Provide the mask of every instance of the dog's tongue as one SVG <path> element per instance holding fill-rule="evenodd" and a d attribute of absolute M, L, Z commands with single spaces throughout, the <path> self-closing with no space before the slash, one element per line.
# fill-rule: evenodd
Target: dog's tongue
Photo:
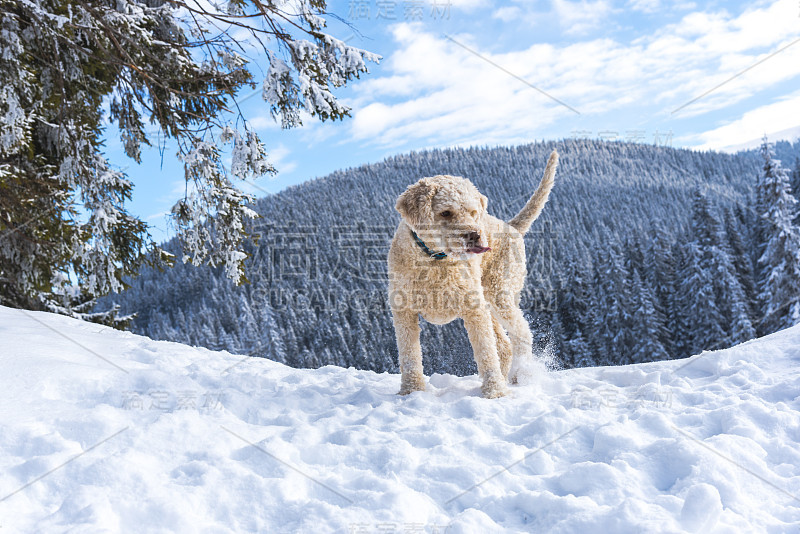
<path fill-rule="evenodd" d="M 490 247 L 475 246 L 468 249 L 467 250 L 472 253 L 479 254 L 492 250 L 491 249 Z"/>

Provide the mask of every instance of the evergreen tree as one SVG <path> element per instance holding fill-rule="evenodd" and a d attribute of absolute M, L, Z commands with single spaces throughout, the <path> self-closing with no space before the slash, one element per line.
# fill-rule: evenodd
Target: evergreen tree
<path fill-rule="evenodd" d="M 644 248 L 641 244 L 641 240 L 638 234 L 634 234 L 631 238 L 626 239 L 625 246 L 625 270 L 632 275 L 636 272 L 641 272 L 645 267 L 645 257 Z"/>
<path fill-rule="evenodd" d="M 644 280 L 652 288 L 654 313 L 661 325 L 661 330 L 658 334 L 658 339 L 668 354 L 673 354 L 674 341 L 677 328 L 675 321 L 675 311 L 673 307 L 673 297 L 675 292 L 676 276 L 676 270 L 675 259 L 672 253 L 672 247 L 665 241 L 662 230 L 655 230 L 645 254 L 648 260 L 647 266 L 644 270 Z"/>
<path fill-rule="evenodd" d="M 792 172 L 792 178 L 791 185 L 792 189 L 791 191 L 794 197 L 797 198 L 800 196 L 800 157 L 795 157 L 795 164 L 794 168 Z"/>
<path fill-rule="evenodd" d="M 237 308 L 233 317 L 233 325 L 235 329 L 235 335 L 241 353 L 248 354 L 258 351 L 260 344 L 258 337 L 258 327 L 254 312 L 244 293 L 240 293 L 238 299 L 230 299 L 230 302 L 237 302 Z"/>
<path fill-rule="evenodd" d="M 145 262 L 170 263 L 171 257 L 152 243 L 145 222 L 131 215 L 125 208 L 133 193 L 133 184 L 103 156 L 103 135 L 108 120 L 118 128 L 126 155 L 140 163 L 142 145 L 150 145 L 150 137 L 174 140 L 185 168 L 186 192 L 171 211 L 182 245 L 181 260 L 221 267 L 233 282 L 243 281 L 243 240 L 254 211 L 246 205 L 252 200 L 233 183 L 273 172 L 260 139 L 243 118 L 230 115 L 240 89 L 257 87 L 253 72 L 264 70 L 262 95 L 276 118 L 286 127 L 299 126 L 301 110 L 323 120 L 343 118 L 349 112 L 330 92 L 366 71 L 366 63 L 379 58 L 324 33 L 326 9 L 324 0 L 302 0 L 286 5 L 244 0 L 205 2 L 126 0 L 81 2 L 72 0 L 0 1 L 0 6 L 0 259 L 0 304 L 53 311 L 84 317 L 79 308 L 89 306 L 94 298 L 125 288 L 124 277 L 136 274 Z M 260 44 L 267 66 L 251 67 L 243 40 Z M 147 134 L 145 123 L 156 125 L 157 134 Z M 229 168 L 222 160 L 230 155 Z"/>
<path fill-rule="evenodd" d="M 580 329 L 576 329 L 564 343 L 564 349 L 566 353 L 570 355 L 570 362 L 572 367 L 589 367 L 597 365 L 588 342 L 585 339 Z"/>
<path fill-rule="evenodd" d="M 631 335 L 630 325 L 631 297 L 628 285 L 628 274 L 625 270 L 623 262 L 617 251 L 610 247 L 601 251 L 597 262 L 596 283 L 601 296 L 598 303 L 598 312 L 595 317 L 596 322 L 594 329 L 605 350 L 603 354 L 598 355 L 597 360 L 600 365 L 625 364 L 632 363 L 629 340 Z"/>
<path fill-rule="evenodd" d="M 713 299 L 709 304 L 709 312 L 719 316 L 719 324 L 725 335 L 707 348 L 731 345 L 731 328 L 734 323 L 734 307 L 741 307 L 745 298 L 745 294 L 738 280 L 737 273 L 725 244 L 726 240 L 722 233 L 722 225 L 713 211 L 707 198 L 701 191 L 696 190 L 694 196 L 692 227 L 694 241 L 700 252 L 700 269 L 708 273 Z M 744 321 L 748 317 L 739 315 L 736 321 Z M 747 329 L 743 324 L 741 328 Z"/>
<path fill-rule="evenodd" d="M 677 307 L 682 311 L 679 319 L 680 329 L 676 347 L 679 351 L 679 356 L 684 357 L 696 354 L 706 349 L 716 348 L 726 337 L 724 319 L 716 306 L 712 273 L 703 267 L 703 253 L 697 242 L 691 241 L 684 246 L 683 263 L 679 272 L 679 281 L 676 298 Z"/>
<path fill-rule="evenodd" d="M 585 330 L 591 327 L 590 315 L 595 303 L 590 285 L 592 282 L 590 274 L 582 263 L 575 259 L 570 258 L 565 269 L 565 275 L 562 280 L 558 304 L 558 308 L 565 341 L 571 339 L 576 332 Z"/>
<path fill-rule="evenodd" d="M 752 325 L 755 326 L 758 320 L 759 312 L 754 266 L 752 252 L 753 243 L 752 226 L 748 226 L 741 206 L 737 204 L 733 212 L 728 214 L 725 220 L 725 231 L 735 273 L 743 292 L 743 301 Z"/>
<path fill-rule="evenodd" d="M 761 154 L 764 161 L 763 175 L 759 183 L 759 194 L 762 204 L 761 218 L 764 222 L 765 231 L 764 251 L 759 260 L 760 273 L 759 286 L 763 317 L 762 328 L 765 333 L 773 332 L 800 322 L 800 230 L 793 224 L 796 214 L 797 200 L 791 195 L 789 179 L 779 160 L 775 159 L 772 145 L 765 136 L 761 149 Z"/>
<path fill-rule="evenodd" d="M 660 341 L 661 333 L 663 329 L 663 319 L 657 315 L 653 302 L 654 298 L 652 291 L 642 280 L 638 270 L 635 270 L 632 284 L 632 291 L 636 306 L 632 319 L 632 326 L 634 333 L 632 350 L 632 362 L 639 363 L 669 359 L 669 355 Z"/>
<path fill-rule="evenodd" d="M 291 334 L 291 327 L 287 329 L 281 330 L 278 326 L 274 316 L 269 308 L 265 308 L 266 326 L 266 344 L 267 354 L 270 359 L 282 363 L 287 363 L 288 360 L 287 353 L 288 344 L 285 339 Z"/>
<path fill-rule="evenodd" d="M 800 157 L 795 157 L 795 164 L 794 168 L 792 172 L 791 189 L 792 196 L 796 199 L 800 199 Z M 800 210 L 798 210 L 795 218 L 793 222 L 796 226 L 800 225 Z"/>
<path fill-rule="evenodd" d="M 732 307 L 732 316 L 729 340 L 729 344 L 733 345 L 753 339 L 757 336 L 756 330 L 750 317 L 749 309 L 746 303 L 739 301 L 735 301 Z"/>

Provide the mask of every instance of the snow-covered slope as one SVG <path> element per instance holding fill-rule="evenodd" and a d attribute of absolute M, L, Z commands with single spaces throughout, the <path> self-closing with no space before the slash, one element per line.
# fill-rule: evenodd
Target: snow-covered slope
<path fill-rule="evenodd" d="M 482 400 L 477 377 L 432 376 L 428 391 L 398 398 L 399 376 L 329 367 L 302 371 L 261 359 L 249 359 L 141 337 L 53 315 L 0 308 L 0 532 L 604 532 L 799 532 L 800 509 L 800 326 L 728 350 L 702 354 L 689 360 L 544 373 L 532 384 L 513 388 L 510 398 Z"/>

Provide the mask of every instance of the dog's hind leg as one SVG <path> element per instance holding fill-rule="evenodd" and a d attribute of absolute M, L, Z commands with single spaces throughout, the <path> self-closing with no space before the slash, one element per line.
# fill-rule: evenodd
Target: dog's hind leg
<path fill-rule="evenodd" d="M 512 361 L 512 347 L 508 335 L 506 334 L 497 318 L 493 316 L 492 319 L 493 326 L 497 343 L 497 350 L 502 374 L 507 380 Z"/>
<path fill-rule="evenodd" d="M 511 362 L 508 376 L 512 384 L 519 382 L 520 367 L 525 368 L 527 364 L 531 362 L 533 358 L 532 352 L 533 338 L 527 321 L 522 312 L 517 306 L 510 303 L 502 303 L 506 306 L 494 305 L 492 308 L 493 315 L 497 318 L 502 326 L 507 330 L 510 341 L 513 358 Z"/>
<path fill-rule="evenodd" d="M 401 387 L 399 394 L 404 395 L 417 391 L 424 391 L 425 387 L 420 339 L 420 330 L 418 313 L 407 310 L 392 310 L 398 349 L 399 363 L 401 374 Z"/>

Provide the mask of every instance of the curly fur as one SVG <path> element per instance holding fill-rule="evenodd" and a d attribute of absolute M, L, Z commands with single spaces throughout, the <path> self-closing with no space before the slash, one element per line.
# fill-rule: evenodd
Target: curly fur
<path fill-rule="evenodd" d="M 467 331 L 482 382 L 482 393 L 487 399 L 506 395 L 508 379 L 516 383 L 516 370 L 523 361 L 532 358 L 532 337 L 528 324 L 519 308 L 520 294 L 527 273 L 523 236 L 542 211 L 554 182 L 558 153 L 552 151 L 540 185 L 520 213 L 508 223 L 487 214 L 488 199 L 467 179 L 445 175 L 425 178 L 410 186 L 397 200 L 396 207 L 402 218 L 394 236 L 388 256 L 389 278 L 389 296 L 398 347 L 402 395 L 425 389 L 420 341 L 419 315 L 433 324 L 444 324 L 461 317 Z M 412 238 L 413 230 L 431 250 L 445 252 L 447 257 L 437 260 L 425 253 Z"/>

